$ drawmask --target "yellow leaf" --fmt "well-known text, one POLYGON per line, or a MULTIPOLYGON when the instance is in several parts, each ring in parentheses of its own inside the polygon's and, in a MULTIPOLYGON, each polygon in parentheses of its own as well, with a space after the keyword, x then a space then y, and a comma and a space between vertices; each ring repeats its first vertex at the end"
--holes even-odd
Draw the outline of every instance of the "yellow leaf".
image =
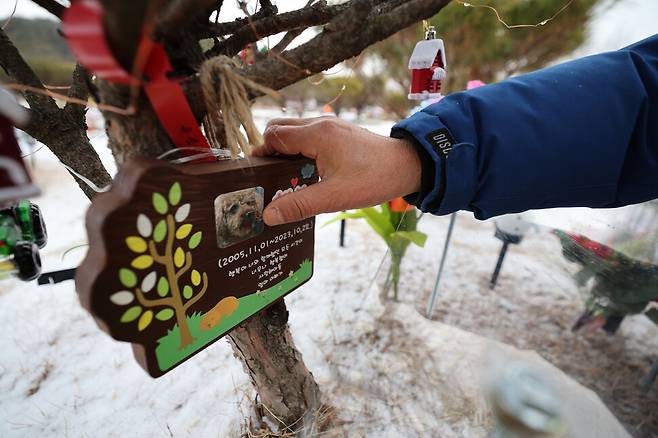
POLYGON ((174 262, 175 266, 179 268, 182 267, 185 261, 185 254, 183 250, 180 247, 176 249, 174 256, 174 262))
POLYGON ((152 257, 148 255, 143 255, 136 258, 132 261, 131 266, 136 269, 145 269, 151 266, 152 266, 154 261, 152 257))
POLYGON ((183 239, 187 237, 190 233, 192 229, 192 225, 190 224, 184 224, 177 229, 176 234, 176 238, 179 239, 183 239))
POLYGON ((135 236, 131 236, 126 239, 126 244, 130 250, 136 253, 144 253, 147 249, 147 243, 143 238, 135 236))
POLYGON ((201 281, 201 277, 200 273, 196 270, 193 270, 191 274, 191 281, 194 286, 198 286, 199 285, 201 281))
POLYGON ((152 321, 153 319, 153 313, 151 310, 147 310, 149 311, 144 312, 139 319, 138 324, 138 331, 142 331, 147 328, 152 321))

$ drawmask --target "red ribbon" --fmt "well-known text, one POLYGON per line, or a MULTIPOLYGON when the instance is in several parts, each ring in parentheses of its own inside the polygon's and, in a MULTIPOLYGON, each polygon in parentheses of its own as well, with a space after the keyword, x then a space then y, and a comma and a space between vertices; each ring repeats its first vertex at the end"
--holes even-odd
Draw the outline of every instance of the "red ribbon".
POLYGON ((103 7, 97 0, 79 0, 73 2, 66 12, 63 19, 63 32, 74 54, 83 65, 101 79, 118 84, 131 85, 142 85, 164 129, 177 147, 210 147, 199 126, 180 84, 180 80, 168 76, 174 70, 162 46, 154 41, 147 35, 143 37, 137 52, 146 56, 142 71, 147 79, 143 81, 126 71, 118 62, 113 55, 106 38, 103 22, 103 7))

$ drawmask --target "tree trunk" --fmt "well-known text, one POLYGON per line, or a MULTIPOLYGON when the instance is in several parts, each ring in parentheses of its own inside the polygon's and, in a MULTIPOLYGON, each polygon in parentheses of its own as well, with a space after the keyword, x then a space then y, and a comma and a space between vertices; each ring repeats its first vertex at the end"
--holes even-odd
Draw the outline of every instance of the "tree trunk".
POLYGON ((180 336, 179 350, 182 350, 186 347, 194 342, 194 339, 192 335, 188 324, 186 318, 185 311, 181 309, 181 311, 176 311, 177 325, 178 323, 180 336))
POLYGON ((258 392, 263 409, 262 413, 279 425, 283 432, 305 436, 317 433, 323 422, 318 414, 321 403, 321 394, 318 386, 295 346, 287 324, 288 314, 284 301, 281 300, 231 332, 229 336, 235 355, 241 359, 245 368, 258 392))

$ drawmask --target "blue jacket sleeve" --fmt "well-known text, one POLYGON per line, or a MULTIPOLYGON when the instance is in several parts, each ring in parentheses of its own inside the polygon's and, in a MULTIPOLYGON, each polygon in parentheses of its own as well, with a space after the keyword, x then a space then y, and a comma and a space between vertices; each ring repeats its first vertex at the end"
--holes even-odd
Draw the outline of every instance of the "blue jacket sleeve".
POLYGON ((423 211, 438 214, 446 214, 463 209, 472 211, 478 219, 533 209, 576 206, 595 207, 615 207, 658 198, 658 34, 619 51, 590 56, 468 91, 452 94, 395 125, 390 134, 395 137, 412 137, 419 147, 423 168, 422 188, 414 203, 423 211))

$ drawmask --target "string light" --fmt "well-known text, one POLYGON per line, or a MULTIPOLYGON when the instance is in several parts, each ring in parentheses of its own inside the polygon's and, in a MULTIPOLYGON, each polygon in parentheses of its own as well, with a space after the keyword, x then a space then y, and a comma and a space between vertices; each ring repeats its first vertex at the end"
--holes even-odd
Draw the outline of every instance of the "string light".
POLYGON ((492 6, 488 5, 480 4, 474 4, 460 0, 454 0, 458 3, 466 7, 477 8, 485 8, 490 10, 494 12, 498 21, 502 24, 508 29, 523 28, 532 28, 541 27, 552 21, 573 3, 574 0, 570 0, 566 3, 555 13, 549 18, 543 20, 535 24, 517 24, 511 25, 502 19, 497 9, 492 6))

